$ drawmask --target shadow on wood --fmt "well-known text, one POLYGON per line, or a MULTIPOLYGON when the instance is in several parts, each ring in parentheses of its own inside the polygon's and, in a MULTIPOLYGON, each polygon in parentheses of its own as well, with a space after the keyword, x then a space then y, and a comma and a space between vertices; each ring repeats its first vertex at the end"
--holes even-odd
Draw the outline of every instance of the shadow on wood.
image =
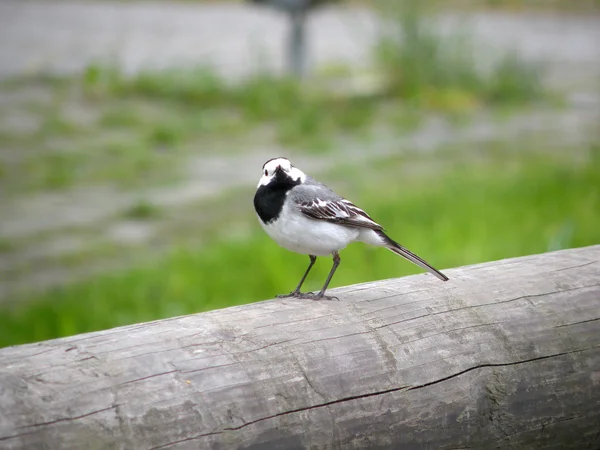
POLYGON ((267 449, 392 448, 397 449, 502 448, 535 449, 600 448, 600 245, 447 270, 451 281, 442 283, 427 274, 354 286, 334 290, 340 301, 279 300, 269 301, 0 350, 0 448, 172 449, 267 449))

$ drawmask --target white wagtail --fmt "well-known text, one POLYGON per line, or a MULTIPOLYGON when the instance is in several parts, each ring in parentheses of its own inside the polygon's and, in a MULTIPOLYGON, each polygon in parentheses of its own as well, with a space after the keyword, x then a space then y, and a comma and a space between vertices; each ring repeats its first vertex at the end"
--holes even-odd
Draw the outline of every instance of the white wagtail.
POLYGON ((254 206, 260 222, 267 234, 281 246, 291 251, 309 255, 310 263, 295 290, 281 298, 289 296, 314 299, 327 298, 324 294, 340 262, 339 252, 351 242, 358 241, 386 248, 428 271, 443 281, 448 281, 447 277, 418 256, 400 245, 385 234, 382 226, 377 223, 365 212, 349 201, 339 196, 326 186, 318 182, 292 165, 288 159, 281 157, 272 159, 263 164, 262 173, 254 199, 254 206), (318 294, 299 292, 318 256, 333 255, 333 265, 324 285, 318 294))

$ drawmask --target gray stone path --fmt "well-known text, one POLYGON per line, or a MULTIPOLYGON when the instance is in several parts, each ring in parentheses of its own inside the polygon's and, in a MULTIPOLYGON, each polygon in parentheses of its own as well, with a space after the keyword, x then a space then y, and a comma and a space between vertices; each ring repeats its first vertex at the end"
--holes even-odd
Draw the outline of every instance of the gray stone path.
MULTIPOLYGON (((205 63, 212 64, 227 75, 245 74, 266 63, 276 70, 281 70, 283 46, 287 23, 284 16, 270 9, 249 4, 152 2, 76 1, 45 1, 3 0, 0 4, 0 76, 11 76, 43 70, 66 72, 80 70, 94 60, 116 60, 126 71, 135 71, 142 68, 205 63)), ((586 76, 585 72, 600 67, 600 16, 569 16, 562 14, 512 14, 495 12, 464 15, 446 15, 440 18, 440 30, 468 26, 487 50, 515 47, 528 58, 551 60, 554 67, 573 76, 586 76), (579 73, 571 73, 574 63, 579 73)), ((318 65, 335 59, 353 65, 369 65, 371 47, 377 35, 378 21, 373 12, 366 8, 337 6, 320 9, 311 16, 309 35, 312 59, 318 65)))

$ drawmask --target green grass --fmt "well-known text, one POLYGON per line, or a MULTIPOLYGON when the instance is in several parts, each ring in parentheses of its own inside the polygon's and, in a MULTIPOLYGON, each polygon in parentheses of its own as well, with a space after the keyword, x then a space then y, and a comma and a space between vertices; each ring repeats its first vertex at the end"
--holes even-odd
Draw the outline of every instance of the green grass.
POLYGON ((160 208, 156 205, 144 199, 140 199, 124 212, 123 216, 126 218, 136 220, 146 220, 154 218, 159 217, 161 213, 160 208))
MULTIPOLYGON (((432 156, 394 157, 366 167, 341 167, 327 178, 339 182, 330 184, 369 211, 374 218, 385 225, 390 235, 440 269, 490 260, 600 243, 600 147, 592 147, 585 152, 568 149, 549 149, 534 153, 525 152, 523 148, 506 149, 503 145, 491 144, 479 153, 464 155, 452 151, 432 156)), ((261 232, 249 205, 246 216, 228 221, 228 227, 240 230, 229 240, 217 231, 204 235, 204 246, 192 246, 183 242, 166 255, 144 265, 32 296, 17 306, 3 310, 0 316, 0 346, 40 340, 271 298, 294 287, 309 259, 281 249, 261 232)), ((331 286, 339 286, 421 272, 417 268, 389 252, 354 243, 342 253, 342 263, 331 286)), ((321 258, 309 279, 307 288, 318 289, 330 267, 330 259, 321 258)))
POLYGON ((89 66, 83 74, 60 78, 43 77, 2 83, 0 89, 22 90, 25 95, 29 87, 40 85, 52 93, 52 101, 14 105, 13 109, 25 111, 37 123, 35 132, 22 133, 11 129, 0 130, 2 141, 15 156, 2 163, 0 183, 8 193, 28 193, 46 190, 62 190, 83 183, 108 183, 123 187, 171 181, 180 177, 188 157, 208 152, 214 142, 237 139, 263 146, 273 145, 302 148, 309 151, 321 152, 330 148, 333 140, 341 134, 350 137, 366 130, 376 119, 381 108, 379 99, 329 94, 326 89, 288 79, 259 74, 237 83, 226 82, 207 68, 145 72, 129 77, 111 66, 89 66), (78 120, 78 114, 86 117, 84 121, 78 120))
MULTIPOLYGON (((266 124, 274 126, 277 143, 288 145, 308 146, 336 132, 349 132, 366 127, 372 122, 378 99, 356 99, 349 97, 331 95, 317 83, 303 84, 294 79, 273 77, 267 74, 258 73, 244 80, 236 82, 227 82, 207 68, 201 67, 185 71, 173 70, 158 72, 144 72, 129 78, 116 69, 107 67, 91 66, 83 77, 84 91, 98 101, 107 97, 116 97, 134 100, 153 101, 180 112, 175 121, 160 126, 157 134, 171 143, 188 130, 193 128, 209 133, 230 133, 234 131, 241 133, 251 128, 266 124), (187 120, 191 115, 193 122, 187 120)), ((105 118, 104 123, 114 124, 119 118, 117 113, 105 118)), ((120 117, 124 121, 131 121, 131 117, 120 117)), ((166 119, 161 114, 161 121, 166 119)))

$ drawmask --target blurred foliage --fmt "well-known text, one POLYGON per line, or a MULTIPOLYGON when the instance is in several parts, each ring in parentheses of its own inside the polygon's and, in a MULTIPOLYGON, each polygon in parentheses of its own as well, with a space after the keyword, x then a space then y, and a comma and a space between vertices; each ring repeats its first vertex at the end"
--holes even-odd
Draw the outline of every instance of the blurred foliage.
POLYGON ((25 97, 32 91, 41 90, 50 100, 24 103, 13 110, 27 118, 31 133, 10 128, 0 129, 0 137, 18 156, 1 162, 0 183, 7 192, 16 193, 65 189, 81 183, 110 183, 125 188, 169 182, 178 179, 190 156, 204 153, 218 140, 237 138, 244 141, 255 138, 259 144, 292 147, 312 152, 330 151, 337 137, 361 138, 382 125, 405 131, 416 128, 423 113, 433 111, 451 116, 475 114, 484 107, 528 104, 550 98, 542 88, 543 67, 522 60, 512 51, 497 57, 491 67, 483 69, 470 35, 439 35, 429 20, 429 3, 407 0, 382 2, 379 8, 385 19, 380 41, 375 51, 376 68, 365 73, 356 73, 345 67, 320 71, 306 83, 261 72, 240 80, 227 80, 208 67, 146 71, 130 74, 108 64, 91 64, 82 74, 70 76, 48 76, 4 82, 0 87, 25 97))
MULTIPOLYGON (((384 224, 390 235, 440 269, 478 262, 600 243, 600 147, 592 147, 586 152, 573 153, 570 149, 515 149, 503 144, 491 143, 478 154, 451 149, 433 156, 419 155, 388 158, 363 167, 342 165, 328 177, 346 185, 349 192, 340 192, 368 210, 374 219, 384 224)), ((166 256, 139 266, 33 296, 25 303, 4 309, 0 317, 0 345, 17 344, 217 308, 270 298, 276 294, 290 291, 296 285, 309 259, 281 249, 263 233, 249 207, 247 216, 234 222, 228 221, 228 232, 222 231, 217 223, 202 247, 177 246, 166 256), (230 233, 233 228, 248 230, 243 233, 230 233)), ((342 263, 332 282, 332 287, 420 272, 418 268, 387 251, 354 243, 341 254, 342 263)), ((307 288, 319 289, 330 267, 330 258, 320 258, 307 283, 307 288)), ((437 283, 435 279, 426 274, 422 283, 437 283)))
MULTIPOLYGON (((238 82, 227 81, 208 68, 203 67, 186 70, 171 70, 156 72, 145 72, 129 77, 116 69, 102 66, 90 66, 82 79, 84 92, 98 99, 115 98, 159 102, 167 108, 180 108, 197 117, 196 125, 200 130, 217 132, 231 132, 235 123, 242 132, 251 127, 267 123, 275 126, 277 140, 282 144, 311 147, 316 136, 323 136, 342 131, 348 132, 371 124, 376 99, 359 99, 343 96, 332 95, 318 82, 305 85, 293 79, 276 77, 268 74, 259 73, 238 82)), ((177 137, 188 129, 184 122, 178 133, 169 133, 177 137)))
POLYGON ((541 86, 542 70, 541 65, 523 60, 515 51, 498 55, 489 68, 483 69, 480 59, 484 53, 476 47, 468 34, 442 34, 429 22, 425 6, 417 0, 399 1, 390 1, 379 2, 382 15, 388 20, 377 51, 377 61, 385 77, 390 95, 402 98, 432 109, 470 109, 478 103, 523 103, 541 98, 544 94, 541 86))
POLYGON ((51 100, 15 105, 14 112, 26 116, 33 130, 27 133, 11 127, 0 129, 1 141, 12 148, 14 157, 3 160, 0 170, 0 183, 7 192, 16 193, 64 189, 82 182, 93 183, 107 182, 125 188, 171 181, 176 178, 190 156, 208 153, 214 141, 240 139, 301 148, 314 152, 330 150, 332 138, 341 133, 349 137, 361 135, 383 116, 380 98, 333 94, 323 84, 303 85, 294 80, 259 74, 237 83, 227 82, 207 68, 143 72, 131 77, 108 65, 90 65, 81 76, 51 77, 17 80, 1 84, 0 89, 15 92, 25 97, 31 90, 40 89, 49 93, 51 100))
POLYGON ((124 217, 127 218, 137 220, 143 220, 155 218, 160 216, 161 212, 159 207, 148 201, 144 199, 140 199, 130 207, 124 212, 124 217))
POLYGON ((480 6, 503 9, 518 10, 532 10, 536 11, 545 10, 572 11, 598 11, 600 8, 600 0, 451 0, 449 1, 445 0, 446 6, 453 6, 467 8, 471 8, 480 6))
POLYGON ((129 76, 109 65, 90 65, 82 75, 13 81, 0 87, 23 93, 42 87, 50 92, 51 101, 39 104, 26 104, 14 109, 30 117, 34 130, 28 133, 13 129, 0 129, 0 136, 5 144, 13 147, 18 156, 2 162, 0 181, 6 190, 14 193, 65 189, 83 181, 90 183, 108 182, 124 187, 175 180, 190 156, 205 153, 215 140, 256 138, 260 142, 318 152, 330 151, 336 137, 359 138, 369 133, 377 126, 387 125, 406 132, 421 124, 414 118, 429 110, 453 116, 474 114, 483 106, 524 104, 547 98, 540 87, 541 69, 525 63, 512 53, 504 56, 488 74, 482 74, 478 69, 467 40, 442 38, 432 33, 422 17, 403 12, 383 39, 378 49, 378 62, 383 76, 364 77, 368 83, 357 83, 355 74, 345 71, 324 73, 307 83, 260 73, 243 80, 228 81, 206 68, 148 71, 129 76))
MULTIPOLYGON (((570 11, 597 11, 600 7, 600 0, 428 0, 428 3, 441 8, 470 10, 484 8, 489 8, 507 10, 526 10, 543 11, 547 10, 570 11)), ((346 4, 357 5, 371 5, 374 0, 339 0, 346 4)), ((245 3, 250 0, 220 0, 230 3, 245 3)), ((216 0, 185 0, 194 3, 200 3, 213 2, 216 0)))

